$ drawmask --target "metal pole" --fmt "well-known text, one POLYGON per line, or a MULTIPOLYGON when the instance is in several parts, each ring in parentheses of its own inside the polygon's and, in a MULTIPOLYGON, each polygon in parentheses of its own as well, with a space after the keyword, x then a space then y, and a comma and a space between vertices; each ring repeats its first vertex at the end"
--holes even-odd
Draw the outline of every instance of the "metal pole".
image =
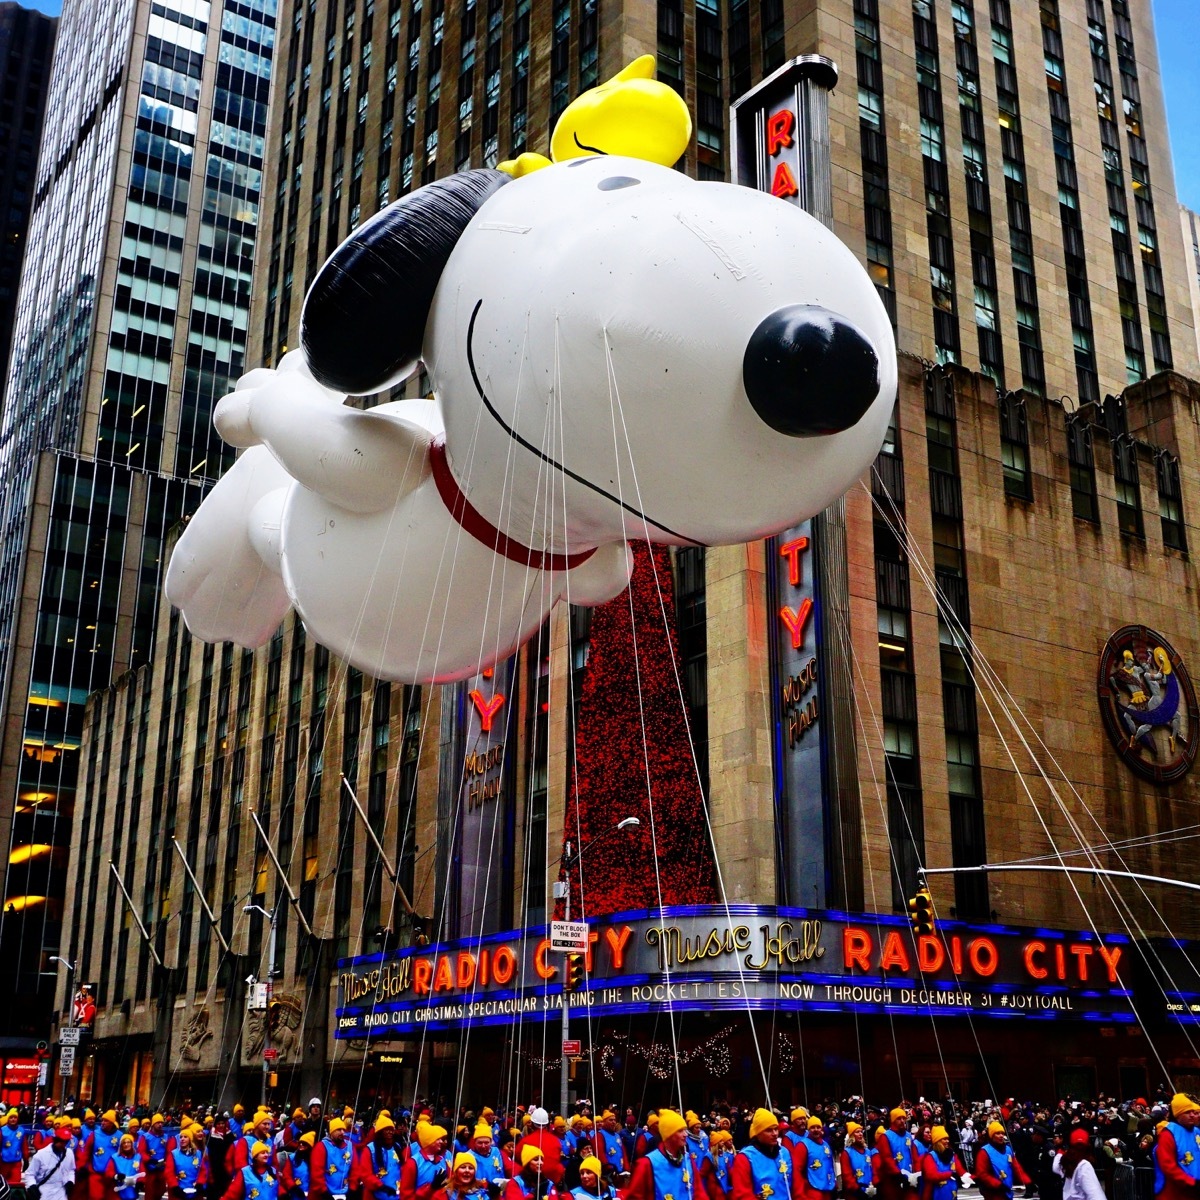
POLYGON ((342 782, 362 820, 365 828, 375 847, 394 887, 394 895, 398 895, 406 911, 411 915, 416 916, 416 911, 398 879, 398 872, 391 862, 378 837, 370 824, 366 813, 345 776, 343 774, 342 782))
POLYGON ((918 871, 918 876, 987 872, 1018 872, 1022 871, 1055 872, 1125 878, 1175 886, 1200 892, 1200 884, 1148 874, 1102 868, 1059 865, 997 864, 984 864, 976 866, 941 868, 924 868, 918 871))
POLYGON ((268 1094, 268 1081, 271 1065, 267 1052, 270 1048, 271 1036, 270 1022, 271 1016, 271 1003, 276 966, 276 943, 279 902, 273 906, 270 915, 269 954, 268 979, 266 985, 266 1009, 264 1015, 263 1065, 262 1086, 262 1105, 266 1106, 268 1094))
POLYGON ((135 906, 114 863, 110 859, 110 867, 115 877, 141 935, 146 943, 154 960, 160 968, 166 969, 157 952, 155 947, 138 914, 135 906))
MULTIPOLYGON (((568 955, 564 960, 564 984, 562 994, 561 1025, 561 1039, 564 1044, 569 1036, 570 991, 569 986, 570 961, 568 955)), ((566 1052, 560 1045, 560 1114, 566 1119, 569 1100, 569 1070, 566 1052)), ((564 901, 564 920, 569 921, 571 917, 570 908, 570 878, 569 867, 565 874, 566 886, 564 901)), ((570 856, 570 841, 566 845, 566 857, 570 856)))
POLYGON ((184 852, 177 839, 172 838, 172 842, 180 857, 191 881, 195 892, 204 911, 210 922, 210 926, 225 953, 230 953, 230 948, 218 925, 216 917, 208 903, 196 877, 184 852))
MULTIPOLYGON (((315 936, 299 905, 298 898, 293 890, 266 834, 257 817, 256 813, 252 811, 250 815, 259 833, 279 879, 282 884, 304 930, 311 937, 315 936)), ((278 911, 278 902, 272 911, 278 911)))

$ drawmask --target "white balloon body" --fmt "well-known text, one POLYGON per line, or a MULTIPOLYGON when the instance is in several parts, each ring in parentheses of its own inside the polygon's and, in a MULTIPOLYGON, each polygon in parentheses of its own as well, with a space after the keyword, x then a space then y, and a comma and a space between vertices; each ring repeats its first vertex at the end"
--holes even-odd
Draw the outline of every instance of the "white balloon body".
POLYGON ((508 656, 541 625, 557 600, 594 604, 618 594, 629 580, 631 539, 706 545, 740 543, 777 533, 826 508, 867 470, 882 442, 896 392, 895 348, 886 312, 860 263, 835 236, 796 207, 751 189, 696 181, 648 162, 610 157, 573 160, 515 180, 487 198, 465 227, 443 268, 424 330, 422 352, 434 397, 358 410, 313 380, 299 351, 287 356, 278 371, 251 371, 214 414, 221 436, 247 450, 204 502, 176 546, 167 574, 167 594, 200 637, 256 646, 268 639, 290 604, 316 640, 374 677, 413 682, 462 679, 508 656), (861 418, 843 431, 810 437, 780 433, 763 420, 748 398, 742 370, 748 342, 767 315, 791 305, 818 305, 854 325, 878 359, 878 388, 861 418))

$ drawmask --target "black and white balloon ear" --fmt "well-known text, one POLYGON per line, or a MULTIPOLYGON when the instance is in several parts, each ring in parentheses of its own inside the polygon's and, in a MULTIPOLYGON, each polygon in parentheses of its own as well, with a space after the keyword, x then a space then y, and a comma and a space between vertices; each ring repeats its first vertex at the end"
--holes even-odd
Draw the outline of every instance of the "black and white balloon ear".
POLYGON ((492 193, 511 180, 509 176, 494 169, 465 171, 422 187, 388 206, 352 234, 323 265, 307 294, 301 318, 301 343, 311 374, 325 387, 352 395, 368 395, 403 380, 412 372, 420 356, 425 327, 438 282, 453 249, 475 213, 492 193))

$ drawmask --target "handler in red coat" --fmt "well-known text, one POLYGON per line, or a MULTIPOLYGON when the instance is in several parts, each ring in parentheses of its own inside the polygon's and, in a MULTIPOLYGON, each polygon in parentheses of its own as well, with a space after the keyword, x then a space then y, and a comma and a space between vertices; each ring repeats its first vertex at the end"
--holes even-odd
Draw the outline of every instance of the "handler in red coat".
POLYGON ((1013 1200, 1013 1185, 1028 1185, 1031 1181, 1009 1146, 1006 1130, 1000 1121, 991 1121, 986 1128, 988 1140, 980 1149, 976 1158, 975 1180, 984 1200, 1013 1200))
POLYGON ((1200 1120, 1200 1104, 1179 1092, 1171 1100, 1171 1118, 1160 1131, 1154 1151, 1155 1169, 1155 1196, 1162 1200, 1195 1200, 1200 1176, 1200 1131, 1196 1128, 1200 1120))
POLYGON ((737 1153, 730 1169, 731 1200, 769 1200, 773 1197, 803 1200, 803 1194, 790 1147, 781 1144, 779 1124, 774 1115, 764 1107, 755 1111, 750 1124, 750 1142, 737 1153))

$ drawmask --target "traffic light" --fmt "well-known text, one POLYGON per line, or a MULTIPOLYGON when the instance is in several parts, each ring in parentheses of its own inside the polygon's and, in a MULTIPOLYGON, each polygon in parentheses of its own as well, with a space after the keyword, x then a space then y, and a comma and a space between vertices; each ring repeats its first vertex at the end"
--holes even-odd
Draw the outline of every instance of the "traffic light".
POLYGON ((936 922, 932 896, 926 888, 921 888, 909 901, 908 906, 914 934, 919 935, 932 935, 935 931, 936 922))
POLYGON ((581 954, 570 954, 566 956, 564 990, 570 992, 579 991, 585 989, 585 956, 581 954))

